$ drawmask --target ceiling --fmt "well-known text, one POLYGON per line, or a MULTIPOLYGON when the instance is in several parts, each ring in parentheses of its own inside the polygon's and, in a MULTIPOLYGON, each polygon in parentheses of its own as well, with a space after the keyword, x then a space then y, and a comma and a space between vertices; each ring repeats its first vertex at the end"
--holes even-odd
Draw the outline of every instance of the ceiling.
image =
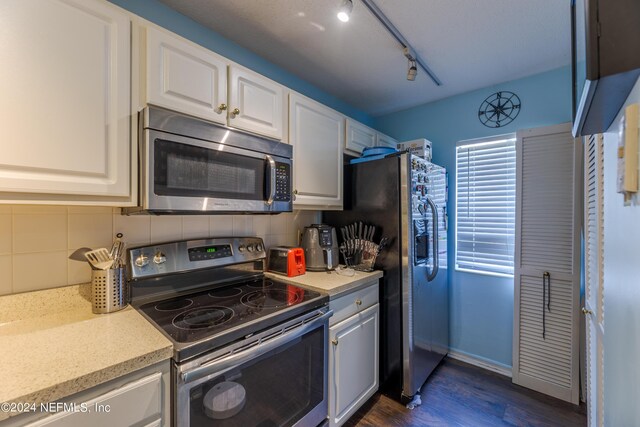
POLYGON ((570 13, 568 0, 375 0, 376 4, 399 30, 444 84, 437 87, 420 68, 414 82, 406 81, 407 63, 400 46, 385 30, 360 0, 353 0, 354 6, 349 23, 340 22, 335 16, 341 0, 160 0, 165 4, 348 103, 374 116, 389 113, 472 90, 516 79, 570 64, 570 13))

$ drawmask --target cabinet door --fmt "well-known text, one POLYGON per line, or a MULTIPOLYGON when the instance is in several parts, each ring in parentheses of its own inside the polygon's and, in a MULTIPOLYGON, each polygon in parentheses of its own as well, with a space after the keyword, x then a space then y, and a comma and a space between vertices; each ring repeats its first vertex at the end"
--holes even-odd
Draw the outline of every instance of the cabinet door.
POLYGON ((284 90, 281 85, 246 69, 231 64, 229 71, 229 125, 238 128, 279 140, 282 140, 284 131, 284 117, 283 113, 284 97, 284 90))
POLYGON ((150 27, 146 29, 146 91, 148 103, 174 110, 226 125, 227 115, 225 107, 227 96, 227 63, 225 59, 208 50, 163 30, 150 27))
POLYGON ((391 137, 387 135, 381 133, 377 133, 377 137, 376 146, 383 147, 387 147, 396 149, 397 147, 398 141, 391 137))
POLYGON ((162 426, 162 397, 163 393, 161 373, 156 373, 146 377, 136 380, 117 389, 85 402, 75 403, 79 411, 63 411, 29 424, 26 427, 79 427, 90 426, 95 427, 126 426, 139 425, 146 420, 154 420, 150 423, 141 424, 147 426, 162 426))
POLYGON ((580 326, 581 316, 579 312, 580 286, 582 203, 581 181, 582 175, 581 141, 572 137, 569 123, 542 128, 518 130, 517 134, 516 153, 516 222, 514 280, 514 298, 513 383, 577 404, 579 400, 580 326))
POLYGON ((377 304, 361 312, 330 328, 329 385, 329 413, 331 426, 338 426, 342 424, 370 397, 374 394, 378 387, 378 351, 379 305, 377 304))
POLYGON ((344 141, 344 119, 342 115, 327 107, 301 95, 292 93, 289 99, 289 141, 293 146, 293 188, 294 200, 293 204, 296 209, 304 209, 308 206, 312 209, 342 209, 342 148, 344 141))
POLYGON ((131 77, 130 42, 131 24, 126 12, 106 2, 97 0, 2 0, 0 6, 2 21, 2 36, 0 40, 0 107, 3 136, 1 140, 0 184, 4 199, 47 199, 43 195, 51 195, 56 201, 67 201, 71 194, 78 200, 88 195, 99 201, 103 197, 130 197, 130 95, 131 77))
POLYGON ((346 144, 345 149, 357 155, 361 155, 364 148, 376 146, 376 131, 358 122, 351 119, 346 119, 346 144))
POLYGON ((343 116, 323 105, 297 94, 291 94, 289 108, 290 127, 289 132, 289 138, 294 150, 294 208, 299 209, 309 208, 342 209, 343 200, 342 191, 344 127, 344 120, 343 116))

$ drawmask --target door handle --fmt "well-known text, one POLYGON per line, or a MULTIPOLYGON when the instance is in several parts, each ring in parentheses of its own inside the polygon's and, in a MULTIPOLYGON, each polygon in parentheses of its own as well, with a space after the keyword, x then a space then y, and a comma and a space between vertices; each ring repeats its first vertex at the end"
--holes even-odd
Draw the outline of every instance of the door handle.
POLYGON ((592 315, 593 313, 593 311, 589 309, 588 309, 585 307, 583 307, 582 310, 581 310, 584 315, 592 315))
POLYGON ((439 268, 438 240, 439 239, 438 232, 438 216, 437 207, 431 198, 427 195, 426 200, 431 208, 432 212, 433 243, 433 250, 432 252, 434 261, 432 271, 427 276, 427 281, 429 282, 433 280, 436 276, 438 272, 439 268))
POLYGON ((276 165, 274 159, 270 155, 266 155, 265 158, 267 162, 267 170, 269 182, 269 193, 265 202, 267 205, 271 205, 274 200, 276 188, 276 165))

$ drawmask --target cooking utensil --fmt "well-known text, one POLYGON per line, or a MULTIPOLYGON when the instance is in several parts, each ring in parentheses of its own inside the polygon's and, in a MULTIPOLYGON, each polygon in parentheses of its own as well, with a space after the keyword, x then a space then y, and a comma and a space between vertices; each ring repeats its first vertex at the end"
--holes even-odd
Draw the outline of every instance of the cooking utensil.
POLYGON ((124 263, 123 257, 125 245, 123 241, 119 241, 115 251, 113 259, 114 259, 114 267, 112 268, 116 268, 122 266, 124 263))
POLYGON ((119 239, 115 239, 113 243, 111 248, 109 252, 109 257, 113 260, 117 259, 116 258, 116 251, 118 250, 119 244, 119 239))
POLYGON ((79 261, 85 261, 87 260, 85 256, 86 253, 91 251, 91 248, 85 247, 81 247, 74 251, 68 258, 72 260, 79 261))
POLYGON ((108 269, 112 266, 114 262, 106 248, 101 248, 91 251, 85 253, 85 257, 90 264, 96 269, 100 270, 104 270, 108 269))

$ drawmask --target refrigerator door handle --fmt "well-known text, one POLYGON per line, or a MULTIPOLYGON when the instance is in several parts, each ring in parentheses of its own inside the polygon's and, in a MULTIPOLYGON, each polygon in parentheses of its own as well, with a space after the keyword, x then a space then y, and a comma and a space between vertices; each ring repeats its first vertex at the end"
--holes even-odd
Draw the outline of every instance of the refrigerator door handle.
POLYGON ((439 232, 437 207, 431 198, 427 196, 426 199, 431 208, 432 214, 433 241, 433 267, 432 271, 428 274, 427 279, 428 282, 432 281, 436 276, 438 272, 439 266, 439 262, 438 243, 439 237, 438 232, 439 232))

